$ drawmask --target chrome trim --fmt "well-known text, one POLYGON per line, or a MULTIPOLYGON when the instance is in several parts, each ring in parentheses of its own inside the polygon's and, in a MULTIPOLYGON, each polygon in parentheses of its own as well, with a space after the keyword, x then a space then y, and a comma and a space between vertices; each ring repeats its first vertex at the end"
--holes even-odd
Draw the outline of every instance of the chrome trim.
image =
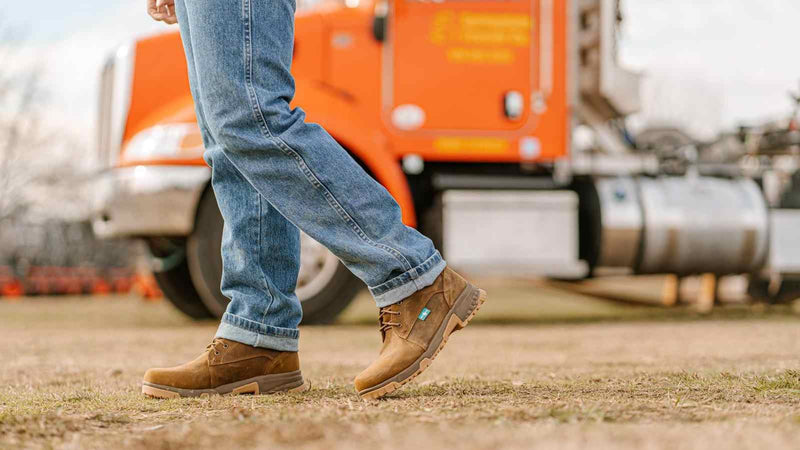
POLYGON ((644 218, 637 183, 633 178, 627 177, 598 179, 595 183, 600 203, 601 233, 601 248, 598 266, 635 268, 644 228, 644 218))
POLYGON ((142 162, 146 164, 150 160, 169 159, 177 157, 180 152, 186 152, 190 150, 195 150, 201 155, 204 148, 200 147, 192 149, 182 148, 182 143, 187 136, 200 133, 197 123, 172 123, 155 125, 140 132, 131 138, 125 147, 125 159, 128 164, 142 162))
POLYGON ((492 190, 508 190, 513 189, 517 190, 524 189, 541 190, 546 189, 551 190, 556 188, 557 186, 552 177, 546 176, 524 176, 465 174, 459 174, 437 173, 432 176, 431 181, 432 186, 437 190, 441 191, 450 190, 477 190, 481 189, 492 190))
POLYGON ((185 236, 191 233, 194 227, 196 209, 200 196, 210 180, 210 169, 205 166, 136 166, 109 170, 100 176, 95 189, 95 200, 93 206, 93 228, 96 235, 102 238, 153 236, 185 236))
POLYGON ((573 180, 572 160, 577 152, 575 141, 575 132, 579 122, 576 112, 580 104, 579 87, 579 66, 578 23, 579 17, 578 0, 570 0, 567 7, 567 17, 565 27, 566 50, 567 54, 566 63, 566 105, 569 112, 565 124, 568 140, 566 157, 558 159, 555 163, 555 172, 561 180, 573 180))
POLYGON ((658 158, 654 155, 650 154, 619 154, 609 155, 603 154, 581 153, 575 153, 571 159, 571 169, 573 174, 580 175, 612 176, 635 175, 647 174, 648 175, 658 175, 660 170, 658 158))
POLYGON ((688 275, 700 273, 713 273, 720 275, 758 272, 764 267, 769 247, 769 211, 758 185, 752 180, 746 178, 731 180, 699 176, 695 178, 680 177, 642 178, 637 179, 644 220, 643 243, 636 272, 641 273, 675 273, 681 275, 688 275))
POLYGON ((98 160, 102 167, 113 167, 116 163, 120 152, 131 101, 133 74, 135 63, 135 43, 131 42, 117 48, 115 52, 108 57, 101 73, 100 84, 98 118, 98 140, 97 144, 98 160))
POLYGON ((110 141, 111 107, 113 100, 112 96, 114 72, 115 66, 113 57, 109 57, 105 62, 101 72, 98 97, 97 133, 96 154, 100 167, 107 167, 109 157, 110 141))
POLYGON ((554 11, 553 0, 540 0, 540 53, 539 57, 540 71, 539 89, 546 102, 552 92, 553 82, 554 32, 554 11))
POLYGON ((792 209, 772 209, 770 213, 770 243, 769 254, 766 268, 768 272, 783 275, 800 275, 800 241, 797 237, 797 231, 800 227, 800 210, 792 209))
POLYGON ((588 264, 579 258, 578 196, 575 192, 564 190, 535 191, 527 190, 496 191, 474 189, 470 190, 448 190, 441 195, 442 231, 442 247, 449 263, 466 271, 490 275, 515 276, 539 275, 570 279, 584 278, 589 272, 588 264))

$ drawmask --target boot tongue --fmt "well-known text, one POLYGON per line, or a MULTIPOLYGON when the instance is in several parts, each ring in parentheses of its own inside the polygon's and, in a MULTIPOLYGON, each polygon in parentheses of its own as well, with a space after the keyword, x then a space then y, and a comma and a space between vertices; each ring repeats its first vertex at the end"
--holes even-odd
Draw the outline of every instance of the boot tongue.
POLYGON ((385 344, 390 340, 390 336, 394 334, 393 331, 394 327, 390 324, 398 323, 400 317, 398 304, 393 304, 386 307, 380 308, 379 321, 382 336, 382 340, 385 344))
POLYGON ((217 355, 225 351, 228 347, 228 343, 224 340, 220 338, 214 338, 210 344, 206 348, 206 353, 210 359, 217 359, 217 355))

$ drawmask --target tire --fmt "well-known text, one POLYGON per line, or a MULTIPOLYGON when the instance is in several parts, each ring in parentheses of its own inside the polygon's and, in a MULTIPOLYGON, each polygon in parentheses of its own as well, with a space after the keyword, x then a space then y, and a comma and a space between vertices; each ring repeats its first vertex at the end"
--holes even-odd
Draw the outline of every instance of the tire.
POLYGON ((753 277, 749 280, 748 289, 748 295, 755 300, 766 302, 772 304, 777 304, 790 303, 800 298, 800 280, 794 279, 784 279, 776 292, 771 292, 769 280, 753 277))
MULTIPOLYGON (((347 307, 364 284, 358 279, 329 251, 308 236, 301 234, 301 265, 296 293, 302 304, 304 324, 321 324, 333 322, 338 314, 347 307)), ((212 189, 208 188, 200 199, 194 232, 187 239, 187 259, 189 271, 195 288, 207 309, 216 317, 222 317, 230 300, 220 292, 222 269, 221 246, 223 221, 212 189)))
POLYGON ((151 252, 155 257, 167 259, 178 258, 179 262, 167 270, 153 273, 155 280, 167 299, 179 310, 193 319, 199 320, 213 318, 214 316, 204 304, 193 284, 185 256, 185 250, 183 245, 172 250, 173 255, 167 255, 153 242, 148 242, 151 252))

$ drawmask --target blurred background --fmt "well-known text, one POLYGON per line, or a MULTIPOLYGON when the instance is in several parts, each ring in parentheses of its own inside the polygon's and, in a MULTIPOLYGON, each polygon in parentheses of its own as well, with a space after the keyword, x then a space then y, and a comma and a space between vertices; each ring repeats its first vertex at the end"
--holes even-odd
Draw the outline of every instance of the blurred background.
MULTIPOLYGON (((225 302, 213 291, 217 276, 192 274, 188 239, 180 233, 146 233, 93 224, 109 205, 97 206, 98 192, 119 187, 99 184, 112 166, 150 167, 108 156, 117 139, 131 146, 135 139, 179 139, 184 150, 192 148, 186 135, 158 128, 116 129, 117 109, 131 100, 118 98, 120 73, 131 68, 120 68, 121 46, 137 45, 175 29, 148 19, 143 1, 130 2, 41 0, 35 7, 22 1, 6 5, 0 17, 0 263, 0 294, 7 298, 36 295, 130 292, 153 299, 168 291, 184 311, 197 318, 218 315, 225 302)), ((796 101, 789 95, 800 87, 800 60, 794 57, 800 5, 790 0, 752 1, 681 1, 629 0, 622 2, 577 2, 576 13, 580 15, 578 35, 571 35, 583 47, 593 19, 598 22, 594 44, 635 78, 636 108, 618 107, 605 116, 571 117, 573 152, 597 153, 624 145, 632 155, 647 149, 656 156, 656 169, 645 176, 682 175, 696 158, 729 164, 741 177, 745 166, 773 167, 758 149, 769 130, 790 131, 796 128, 796 101), (605 30, 605 14, 613 24, 612 31, 605 30), (608 138, 609 128, 618 135, 608 138)), ((723 270, 711 263, 707 269, 688 263, 674 271, 665 266, 642 270, 642 254, 625 267, 631 272, 665 272, 679 279, 691 275, 752 271, 736 289, 775 295, 785 272, 764 272, 770 263, 761 253, 739 267, 723 270), (759 273, 755 290, 752 273, 759 273)), ((766 207, 781 207, 795 169, 792 161, 773 178, 763 170, 748 173, 764 193, 766 207)), ((326 269, 330 256, 307 239, 301 283, 310 284, 321 275, 330 281, 345 276, 326 269)), ((569 251, 580 251, 576 258, 589 264, 586 273, 566 277, 575 279, 597 274, 603 255, 587 255, 585 236, 569 251)), ((351 0, 339 5, 344 9, 363 11, 367 21, 380 14, 374 5, 351 0)), ((401 158, 414 192, 419 175, 413 165, 423 163, 412 153, 401 158)), ((531 278, 549 274, 537 269, 542 262, 521 261, 516 276, 531 278)), ((181 69, 180 52, 172 41, 172 50, 151 61, 181 69)), ((474 274, 485 270, 457 249, 460 235, 451 235, 451 249, 474 274)), ((776 154, 796 156, 797 147, 781 133, 776 154)), ((579 191, 573 181, 599 172, 574 169, 570 181, 555 184, 579 191)), ((350 280, 332 292, 339 297, 352 297, 357 290, 350 280)), ((453 197, 444 209, 456 215, 468 199, 453 197)), ((558 165, 542 159, 540 168, 558 180, 558 165)), ((447 224, 424 229, 442 242, 447 224)), ((426 224, 419 198, 413 198, 421 227, 426 224)), ((304 1, 298 9, 311 12, 320 2, 304 1)), ((313 299, 327 283, 322 283, 303 294, 313 299)), ((329 321, 342 305, 319 316, 320 321, 329 321)), ((621 171, 611 177, 630 176, 636 185, 636 173, 621 171)), ((768 234, 767 218, 755 241, 768 234)), ((730 170, 709 175, 730 180, 730 170)), ((522 204, 531 200, 523 196, 505 201, 522 204)), ((584 103, 592 103, 587 89, 581 87, 584 103)), ((169 80, 183 89, 179 73, 169 80)), ((125 200, 105 195, 100 202, 125 200)), ((582 214, 577 232, 586 227, 582 214)), ((603 215, 602 228, 612 215, 603 215)), ((143 211, 142 216, 164 213, 143 211)), ((707 225, 702 233, 716 231, 707 225)))
POLYGON ((456 335, 431 369, 383 402, 360 402, 352 388, 353 377, 375 358, 380 345, 375 305, 366 288, 328 250, 303 234, 298 291, 304 313, 300 342, 304 375, 315 387, 305 395, 219 397, 154 401, 141 396, 141 376, 149 367, 168 367, 194 356, 210 340, 228 301, 220 292, 222 219, 209 183, 177 29, 150 20, 143 0, 5 2, 0 10, 0 338, 5 345, 0 372, 0 448, 214 448, 316 448, 453 447, 453 436, 463 448, 796 448, 800 433, 800 63, 797 53, 800 5, 796 0, 610 0, 448 1, 376 0, 302 1, 298 8, 293 72, 297 83, 296 102, 398 199, 405 221, 433 239, 449 263, 488 291, 489 297, 472 326, 456 335))

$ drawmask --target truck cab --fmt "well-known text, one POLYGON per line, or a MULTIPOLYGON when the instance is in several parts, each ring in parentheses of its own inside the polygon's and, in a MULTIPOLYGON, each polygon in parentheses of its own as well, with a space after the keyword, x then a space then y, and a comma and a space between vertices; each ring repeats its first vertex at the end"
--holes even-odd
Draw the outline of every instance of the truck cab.
MULTIPOLYGON (((589 277, 599 265, 623 266, 635 272, 671 272, 716 271, 682 261, 690 256, 668 253, 705 237, 707 226, 683 236, 665 222, 649 223, 655 215, 643 212, 680 196, 674 214, 691 215, 720 199, 733 199, 715 217, 723 219, 745 209, 748 218, 724 229, 740 257, 723 272, 746 273, 761 270, 767 258, 768 211, 753 180, 701 180, 704 201, 684 201, 696 194, 683 180, 657 181, 660 168, 655 156, 635 154, 609 123, 637 111, 639 76, 618 66, 615 53, 619 3, 614 0, 478 0, 467 2, 422 2, 411 0, 328 0, 297 8, 293 70, 297 93, 292 105, 305 109, 308 121, 322 125, 401 205, 404 222, 433 238, 451 264, 464 268, 571 278, 589 277), (572 147, 573 130, 579 123, 592 127, 603 151, 578 154, 572 147), (492 220, 472 221, 474 211, 488 211, 492 220), (472 226, 453 228, 452 223, 468 223, 472 226)), ((104 169, 98 180, 94 228, 99 237, 143 237, 152 253, 156 278, 168 299, 193 318, 221 316, 228 301, 219 291, 221 272, 220 245, 222 222, 210 184, 210 170, 202 160, 203 148, 189 88, 180 36, 175 32, 143 38, 120 47, 108 60, 100 77, 99 158, 104 169)), ((329 322, 346 306, 363 285, 328 250, 304 235, 297 293, 304 307, 304 323, 329 322)))
MULTIPOLYGON (((468 188, 474 182, 503 190, 517 183, 546 183, 555 162, 568 155, 571 111, 568 55, 569 3, 549 0, 433 3, 408 1, 380 2, 349 0, 345 2, 323 2, 298 9, 293 67, 297 90, 293 104, 306 110, 307 120, 321 124, 374 178, 384 185, 401 205, 404 222, 432 235, 441 235, 441 224, 434 219, 438 195, 450 184, 468 188)), ((143 38, 120 48, 109 59, 101 76, 99 152, 105 170, 96 205, 95 231, 102 237, 141 237, 147 241, 154 257, 157 279, 167 297, 188 314, 198 317, 222 314, 226 301, 219 292, 219 237, 221 222, 209 183, 210 173, 202 159, 203 148, 195 117, 178 32, 143 38)), ((361 284, 325 249, 304 235, 299 293, 307 322, 329 321, 353 296, 361 284)))

